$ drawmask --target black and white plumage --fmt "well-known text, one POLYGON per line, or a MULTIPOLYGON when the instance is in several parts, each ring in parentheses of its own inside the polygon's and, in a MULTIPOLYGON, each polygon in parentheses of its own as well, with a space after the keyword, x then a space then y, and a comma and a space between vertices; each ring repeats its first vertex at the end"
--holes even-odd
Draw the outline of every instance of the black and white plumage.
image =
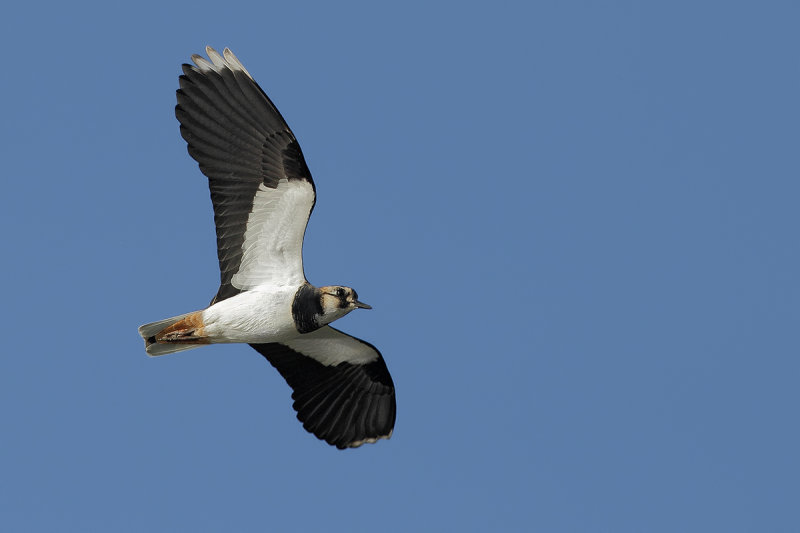
POLYGON ((148 355, 161 355, 213 343, 247 342, 279 371, 291 388, 298 419, 309 432, 341 449, 392 436, 396 410, 394 384, 381 354, 374 346, 330 327, 329 323, 357 308, 371 308, 361 302, 353 288, 337 286, 313 287, 305 278, 302 261, 302 244, 306 225, 316 200, 315 186, 297 140, 277 109, 230 49, 221 54, 207 46, 208 59, 193 54, 194 65, 184 64, 177 97, 176 115, 189 152, 209 181, 216 228, 221 284, 208 308, 139 327, 148 355))

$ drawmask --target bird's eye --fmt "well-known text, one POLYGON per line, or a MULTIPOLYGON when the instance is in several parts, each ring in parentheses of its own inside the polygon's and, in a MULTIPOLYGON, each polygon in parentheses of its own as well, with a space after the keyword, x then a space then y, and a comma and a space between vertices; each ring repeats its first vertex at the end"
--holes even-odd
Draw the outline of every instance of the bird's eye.
POLYGON ((340 298, 344 297, 345 293, 343 288, 340 287, 336 289, 336 296, 340 298))

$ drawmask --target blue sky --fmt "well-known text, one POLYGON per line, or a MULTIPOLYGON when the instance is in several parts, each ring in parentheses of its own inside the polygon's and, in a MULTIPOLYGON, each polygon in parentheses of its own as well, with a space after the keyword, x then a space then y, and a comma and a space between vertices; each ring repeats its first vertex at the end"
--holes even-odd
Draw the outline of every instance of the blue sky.
POLYGON ((5 51, 0 136, 5 192, 0 199, 6 253, 1 263, 4 339, 0 364, 0 525, 7 531, 545 531, 549 532, 796 531, 800 528, 798 389, 800 130, 799 8, 792 2, 654 2, 406 3, 215 3, 185 2, 14 4, 0 20, 0 40, 5 51), (180 64, 207 45, 231 48, 277 105, 298 137, 317 185, 318 202, 305 239, 305 267, 312 284, 350 284, 375 310, 350 314, 336 325, 380 347, 397 385, 398 419, 392 440, 342 453, 310 437, 294 419, 288 387, 259 355, 245 346, 216 346, 156 359, 145 357, 137 325, 206 306, 218 287, 213 225, 206 181, 186 152, 173 112, 180 64))

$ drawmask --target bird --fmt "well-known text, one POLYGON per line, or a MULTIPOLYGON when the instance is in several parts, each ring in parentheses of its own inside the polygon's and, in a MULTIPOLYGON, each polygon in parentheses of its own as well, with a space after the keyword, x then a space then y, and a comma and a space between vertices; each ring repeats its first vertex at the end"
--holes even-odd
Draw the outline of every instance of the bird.
POLYGON ((383 357, 374 345, 329 326, 355 309, 371 309, 351 287, 337 285, 317 287, 308 282, 303 270, 302 247, 307 223, 316 202, 316 187, 297 139, 274 104, 235 55, 226 47, 222 54, 207 45, 205 57, 195 54, 182 65, 175 114, 189 153, 208 180, 215 221, 220 286, 207 308, 139 326, 148 356, 159 356, 217 343, 248 343, 278 371, 292 390, 293 407, 305 430, 338 449, 352 448, 392 437, 396 416, 395 387, 383 357))

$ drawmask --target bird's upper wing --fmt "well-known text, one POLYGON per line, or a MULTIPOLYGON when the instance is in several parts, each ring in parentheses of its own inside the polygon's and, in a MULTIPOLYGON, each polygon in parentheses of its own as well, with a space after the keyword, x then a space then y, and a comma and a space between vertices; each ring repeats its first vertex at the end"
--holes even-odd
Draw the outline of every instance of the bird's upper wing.
POLYGON ((321 439, 341 449, 390 437, 393 430, 396 413, 395 391, 393 382, 382 356, 374 346, 326 325, 318 330, 281 343, 250 344, 277 369, 293 390, 294 408, 305 429, 321 439))
POLYGON ((177 96, 176 116, 180 122, 181 134, 188 144, 188 151, 208 178, 215 217, 221 284, 213 303, 261 285, 299 285, 305 281, 302 263, 302 242, 307 222, 315 202, 314 184, 296 138, 274 105, 230 50, 225 49, 223 55, 207 46, 208 60, 197 55, 192 56, 193 65, 184 64, 177 96))

